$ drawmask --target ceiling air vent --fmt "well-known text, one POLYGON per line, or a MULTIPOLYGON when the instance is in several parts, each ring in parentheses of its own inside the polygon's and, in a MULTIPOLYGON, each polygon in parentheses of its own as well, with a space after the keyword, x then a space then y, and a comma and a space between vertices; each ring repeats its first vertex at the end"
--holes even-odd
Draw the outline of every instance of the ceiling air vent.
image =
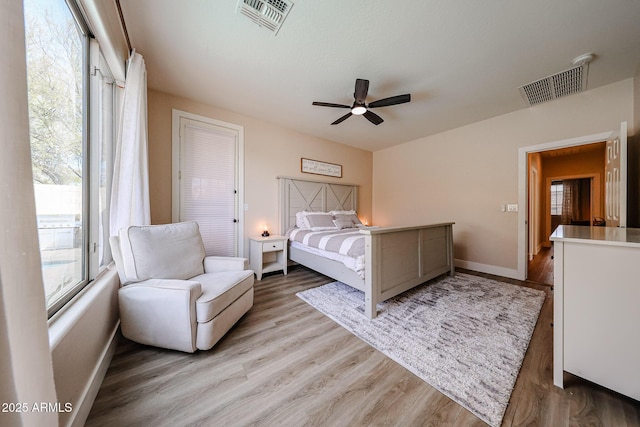
POLYGON ((584 63, 570 69, 530 83, 519 88, 521 94, 528 105, 533 105, 552 100, 565 96, 581 92, 585 90, 587 85, 588 63, 584 63))
POLYGON ((260 26, 268 29, 276 35, 281 26, 293 5, 292 1, 286 0, 239 0, 237 8, 244 15, 260 26))

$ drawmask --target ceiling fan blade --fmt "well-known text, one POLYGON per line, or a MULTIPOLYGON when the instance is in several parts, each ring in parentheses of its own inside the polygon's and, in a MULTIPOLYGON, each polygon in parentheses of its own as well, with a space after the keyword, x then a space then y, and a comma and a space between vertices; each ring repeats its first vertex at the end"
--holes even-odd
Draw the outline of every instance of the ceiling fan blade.
POLYGON ((321 102, 313 102, 312 105, 328 107, 345 108, 351 108, 351 106, 340 104, 329 103, 321 102))
POLYGON ((364 104, 368 93, 369 81, 364 79, 356 79, 355 89, 354 96, 356 104, 364 104))
POLYGON ((368 110, 362 115, 372 123, 375 125, 378 125, 384 121, 381 117, 376 114, 368 110))
POLYGON ((411 98, 411 94, 403 94, 405 95, 400 95, 382 99, 372 102, 368 104, 368 108, 373 108, 382 107, 400 104, 410 102, 411 98))
POLYGON ((332 123, 330 124, 332 125, 336 125, 342 122, 351 116, 353 115, 351 114, 353 113, 349 112, 332 123))

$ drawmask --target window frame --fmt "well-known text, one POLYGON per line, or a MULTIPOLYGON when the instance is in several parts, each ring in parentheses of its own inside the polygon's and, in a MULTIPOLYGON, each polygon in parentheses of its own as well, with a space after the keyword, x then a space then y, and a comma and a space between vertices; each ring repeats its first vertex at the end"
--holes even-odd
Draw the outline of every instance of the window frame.
POLYGON ((107 166, 109 183, 106 187, 110 190, 113 176, 113 163, 116 145, 118 96, 116 82, 112 74, 96 39, 92 38, 89 45, 90 69, 89 75, 90 83, 89 90, 90 94, 89 107, 89 154, 90 158, 89 175, 89 202, 90 208, 89 243, 87 248, 89 256, 89 279, 94 280, 108 265, 112 260, 108 237, 108 219, 110 203, 110 191, 106 196, 106 208, 104 212, 107 221, 102 221, 107 233, 101 236, 100 229, 101 216, 100 212, 101 164, 104 145, 104 122, 105 114, 110 115, 111 128, 110 132, 111 140, 108 148, 110 161, 107 166), (103 100, 103 80, 107 80, 112 85, 110 97, 111 101, 109 112, 105 112, 103 100), (102 251, 107 254, 103 263, 100 257, 100 240, 102 236, 102 251))

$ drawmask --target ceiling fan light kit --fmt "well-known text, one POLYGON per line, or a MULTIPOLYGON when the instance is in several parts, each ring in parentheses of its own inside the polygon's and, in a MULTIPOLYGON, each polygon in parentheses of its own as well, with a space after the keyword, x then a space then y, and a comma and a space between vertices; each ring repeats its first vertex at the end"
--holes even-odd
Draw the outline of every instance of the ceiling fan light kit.
POLYGON ((370 111, 370 109, 400 104, 410 102, 411 98, 410 94, 399 95, 382 99, 366 104, 366 98, 368 93, 369 81, 364 79, 356 79, 354 95, 354 102, 351 106, 342 104, 338 104, 323 102, 313 102, 311 105, 338 108, 347 108, 351 111, 336 120, 331 125, 336 125, 340 123, 353 115, 362 115, 374 125, 378 125, 384 121, 380 116, 370 111))
POLYGON ((360 115, 364 114, 367 110, 366 107, 362 106, 356 106, 350 111, 355 115, 360 115))

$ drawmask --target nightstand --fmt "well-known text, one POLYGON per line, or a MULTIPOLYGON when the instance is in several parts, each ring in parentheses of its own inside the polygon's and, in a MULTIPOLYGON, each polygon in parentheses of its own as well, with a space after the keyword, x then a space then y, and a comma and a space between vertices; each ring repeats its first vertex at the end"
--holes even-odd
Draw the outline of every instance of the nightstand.
POLYGON ((282 270, 285 276, 287 273, 287 237, 276 235, 266 237, 250 237, 250 262, 251 268, 256 274, 257 280, 260 281, 264 273, 282 270))

